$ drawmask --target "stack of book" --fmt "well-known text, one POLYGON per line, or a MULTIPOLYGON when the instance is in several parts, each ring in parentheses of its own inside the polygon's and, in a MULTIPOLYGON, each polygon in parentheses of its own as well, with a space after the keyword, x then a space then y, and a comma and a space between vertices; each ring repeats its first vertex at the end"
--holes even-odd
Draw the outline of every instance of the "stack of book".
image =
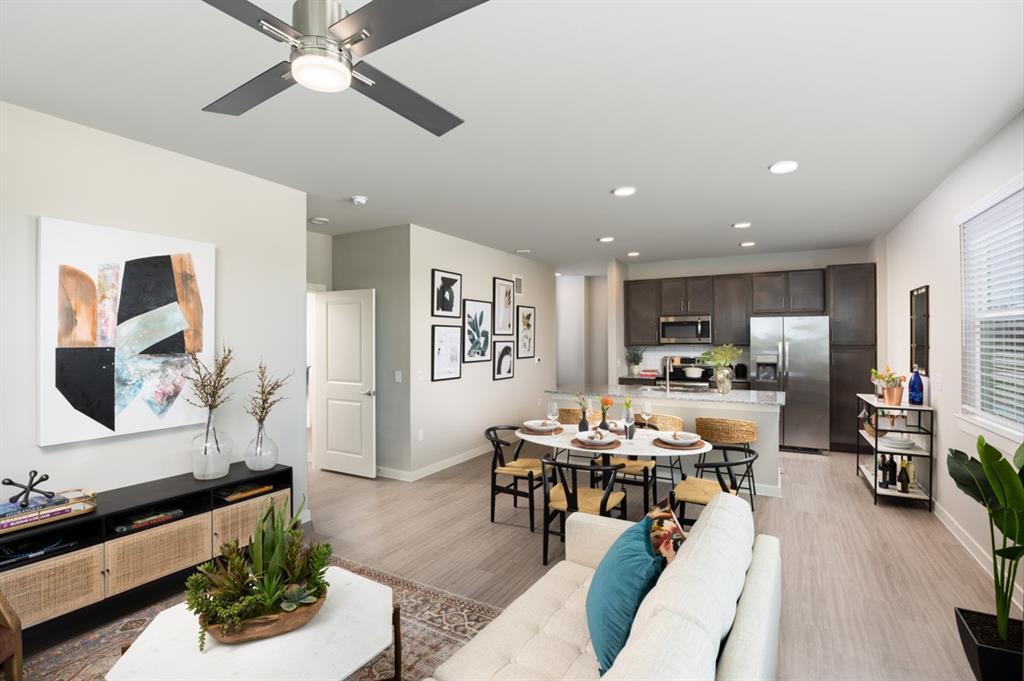
POLYGON ((55 495, 49 499, 41 495, 34 495, 30 497, 28 505, 23 507, 18 503, 0 503, 0 534, 3 534, 95 511, 95 494, 84 490, 68 490, 55 495))
POLYGON ((639 372, 639 377, 644 378, 658 378, 660 374, 658 370, 654 369, 644 369, 639 372))

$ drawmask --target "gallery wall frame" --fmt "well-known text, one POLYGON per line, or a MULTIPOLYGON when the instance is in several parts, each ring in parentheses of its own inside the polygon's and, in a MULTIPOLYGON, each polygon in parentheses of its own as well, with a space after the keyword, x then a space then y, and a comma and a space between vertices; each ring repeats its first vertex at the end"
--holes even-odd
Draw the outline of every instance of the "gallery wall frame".
POLYGON ((459 318, 461 313, 462 289, 462 274, 437 268, 432 268, 431 273, 430 301, 432 317, 440 317, 459 318))
POLYGON ((516 308, 516 359, 530 359, 536 357, 536 332, 537 318, 535 306, 519 305, 516 308))
POLYGON ((492 300, 494 305, 493 332, 495 336, 510 336, 515 334, 515 284, 513 280, 500 277, 492 277, 492 300))
POLYGON ((457 325, 432 325, 431 340, 432 353, 431 358, 431 381, 435 382, 461 379, 461 349, 462 327, 457 325))
POLYGON ((495 340, 493 344, 492 380, 506 380, 514 377, 515 351, 515 342, 511 340, 495 340))
POLYGON ((466 363, 487 362, 491 360, 491 342, 493 335, 493 303, 489 301, 463 298, 462 327, 462 361, 466 363))

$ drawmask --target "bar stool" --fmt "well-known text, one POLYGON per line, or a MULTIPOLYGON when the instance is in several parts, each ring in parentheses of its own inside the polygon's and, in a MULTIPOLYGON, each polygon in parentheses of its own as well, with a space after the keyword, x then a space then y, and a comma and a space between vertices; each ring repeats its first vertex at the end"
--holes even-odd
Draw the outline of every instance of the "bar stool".
MULTIPOLYGON (((756 423, 752 421, 736 419, 705 417, 698 417, 695 424, 696 434, 722 452, 724 461, 729 462, 728 453, 737 446, 749 449, 757 439, 758 427, 756 423)), ((748 480, 748 488, 752 510, 754 506, 754 496, 756 496, 756 483, 751 465, 748 480)), ((698 464, 706 464, 707 454, 703 454, 698 457, 698 464)), ((698 468, 698 477, 702 478, 704 473, 709 468, 698 468)))

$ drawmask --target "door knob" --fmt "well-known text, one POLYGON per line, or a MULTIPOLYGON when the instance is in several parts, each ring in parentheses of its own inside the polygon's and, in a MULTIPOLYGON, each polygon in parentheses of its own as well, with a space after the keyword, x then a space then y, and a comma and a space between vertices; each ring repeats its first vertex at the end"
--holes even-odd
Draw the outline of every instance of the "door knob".
POLYGON ((374 397, 376 393, 376 391, 371 389, 371 390, 365 392, 361 394, 363 394, 370 397, 374 397))

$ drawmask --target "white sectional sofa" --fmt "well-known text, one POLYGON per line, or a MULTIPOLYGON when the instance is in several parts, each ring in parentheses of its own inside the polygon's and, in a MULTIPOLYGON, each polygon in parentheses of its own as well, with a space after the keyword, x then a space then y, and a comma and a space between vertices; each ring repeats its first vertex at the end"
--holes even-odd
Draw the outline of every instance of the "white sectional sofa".
POLYGON ((626 645, 604 677, 599 677, 598 665, 588 632, 585 604, 591 578, 604 553, 631 522, 578 513, 567 521, 566 559, 556 565, 468 643, 434 671, 435 681, 540 681, 598 679, 632 681, 684 679, 689 680, 774 680, 777 660, 781 598, 781 563, 778 538, 765 535, 755 536, 750 506, 742 498, 720 494, 704 509, 674 561, 664 571, 639 608, 626 645))

